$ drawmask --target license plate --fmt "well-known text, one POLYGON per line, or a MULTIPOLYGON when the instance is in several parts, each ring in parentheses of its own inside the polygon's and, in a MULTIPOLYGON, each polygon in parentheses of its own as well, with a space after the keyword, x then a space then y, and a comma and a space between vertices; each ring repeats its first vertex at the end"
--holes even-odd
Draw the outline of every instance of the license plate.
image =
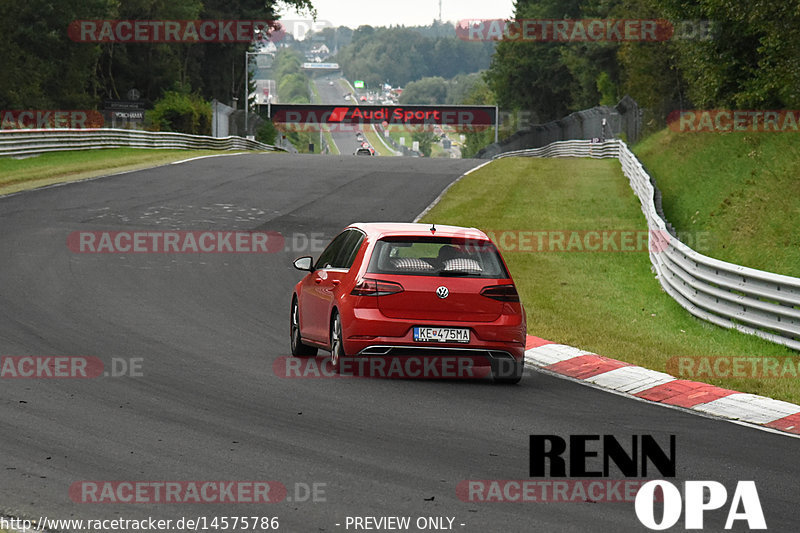
POLYGON ((469 343, 470 337, 469 329, 461 328, 435 327, 413 327, 414 342, 446 342, 469 343))

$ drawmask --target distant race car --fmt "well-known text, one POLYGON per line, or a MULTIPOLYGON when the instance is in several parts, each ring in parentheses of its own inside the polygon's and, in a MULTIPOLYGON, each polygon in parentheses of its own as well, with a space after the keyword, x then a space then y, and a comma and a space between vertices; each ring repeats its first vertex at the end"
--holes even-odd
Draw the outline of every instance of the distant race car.
POLYGON ((358 148, 354 154, 360 156, 365 156, 363 155, 369 156, 373 155, 373 153, 369 148, 365 147, 360 147, 362 148, 358 148))
POLYGON ((377 358, 401 360, 454 357, 491 371, 496 382, 515 383, 520 381, 523 373, 526 326, 525 313, 514 283, 498 250, 484 232, 473 228, 403 223, 357 223, 349 226, 333 239, 315 262, 310 255, 296 259, 293 266, 308 273, 294 287, 290 307, 290 335, 292 356, 315 356, 319 348, 330 352, 330 363, 336 371, 360 358, 377 358))

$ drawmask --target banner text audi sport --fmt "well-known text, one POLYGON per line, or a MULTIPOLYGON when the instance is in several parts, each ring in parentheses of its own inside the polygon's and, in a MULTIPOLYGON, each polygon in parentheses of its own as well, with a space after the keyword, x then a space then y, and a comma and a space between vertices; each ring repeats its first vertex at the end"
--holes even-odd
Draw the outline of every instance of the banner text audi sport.
POLYGON ((411 106, 353 105, 276 104, 270 106, 270 118, 281 129, 305 131, 311 126, 327 125, 328 126, 381 124, 385 126, 403 126, 411 128, 428 125, 452 126, 459 130, 480 131, 496 124, 497 112, 495 106, 437 106, 415 105, 411 106))

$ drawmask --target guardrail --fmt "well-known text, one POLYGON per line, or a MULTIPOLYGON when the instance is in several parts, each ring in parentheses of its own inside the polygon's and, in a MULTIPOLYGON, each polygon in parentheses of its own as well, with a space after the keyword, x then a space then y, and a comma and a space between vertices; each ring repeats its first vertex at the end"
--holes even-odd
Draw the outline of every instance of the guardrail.
POLYGON ((101 129, 70 129, 0 130, 0 156, 30 155, 48 152, 123 147, 161 149, 252 150, 285 151, 281 148, 236 136, 230 136, 221 138, 170 132, 153 132, 134 130, 103 128, 101 129))
POLYGON ((800 278, 771 273, 714 259, 694 251, 675 237, 672 228, 656 208, 655 200, 657 191, 652 180, 639 161, 623 141, 617 139, 600 143, 583 140, 555 142, 541 148, 499 154, 494 159, 517 156, 536 157, 614 157, 619 160, 623 171, 639 200, 648 225, 650 237, 650 259, 662 289, 693 315, 722 327, 736 329, 800 351, 800 278))
POLYGON ((620 147, 616 140, 596 143, 588 140, 571 140, 567 141, 560 141, 554 142, 542 147, 538 148, 505 152, 494 156, 493 159, 518 156, 533 157, 567 157, 618 158, 620 147))

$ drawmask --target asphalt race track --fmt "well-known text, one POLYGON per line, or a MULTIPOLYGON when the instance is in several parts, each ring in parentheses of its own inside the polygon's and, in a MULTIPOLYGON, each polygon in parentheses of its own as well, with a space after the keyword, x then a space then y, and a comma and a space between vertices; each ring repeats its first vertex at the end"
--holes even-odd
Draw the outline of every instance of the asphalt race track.
MULTIPOLYGON (((339 77, 329 76, 314 80, 322 102, 328 104, 348 105, 352 106, 357 104, 353 99, 348 100, 344 100, 343 96, 345 93, 338 81, 339 77), (334 85, 329 85, 328 81, 334 81, 334 85)), ((331 135, 342 155, 353 155, 357 149, 361 147, 361 143, 356 140, 355 132, 357 128, 354 126, 345 126, 343 131, 332 131, 331 135)), ((374 147, 377 151, 379 147, 374 147)))
MULTIPOLYGON (((796 531, 799 440, 640 402, 528 370, 518 386, 497 386, 484 382, 360 379, 288 379, 275 375, 272 363, 289 354, 288 311, 291 286, 303 276, 290 263, 308 251, 310 237, 328 238, 352 221, 410 221, 448 184, 477 161, 255 154, 210 158, 0 198, 0 356, 92 356, 103 360, 107 372, 120 361, 138 364, 135 375, 86 379, 0 379, 0 505, 6 514, 37 518, 160 518, 240 516, 278 516, 282 532, 355 531, 345 526, 347 516, 452 517, 454 530, 468 532, 647 531, 636 518, 633 503, 489 503, 460 501, 455 490, 461 480, 529 479, 529 434, 610 434, 621 440, 647 433, 663 443, 676 434, 677 483, 687 480, 717 480, 732 494, 738 480, 755 480, 769 531, 796 531), (267 254, 80 254, 67 249, 67 235, 78 230, 268 230, 282 233, 290 250, 267 254), (78 504, 70 498, 70 486, 83 481, 210 481, 280 481, 293 499, 271 504, 78 504), (295 491, 315 483, 325 491, 315 501, 296 501, 295 491)), ((721 531, 728 510, 706 513, 707 531, 721 531)))

